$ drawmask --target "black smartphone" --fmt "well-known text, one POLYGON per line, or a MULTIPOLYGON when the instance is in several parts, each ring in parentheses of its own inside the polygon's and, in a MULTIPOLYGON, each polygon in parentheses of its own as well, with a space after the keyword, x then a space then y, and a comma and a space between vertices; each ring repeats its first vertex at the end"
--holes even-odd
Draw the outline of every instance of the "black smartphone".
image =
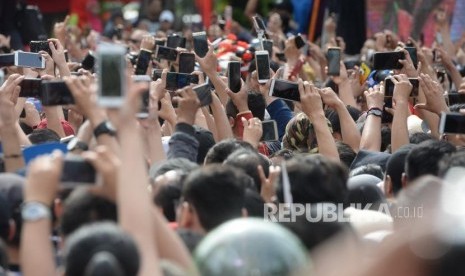
POLYGON ((327 52, 328 68, 328 75, 335 76, 339 76, 340 72, 341 48, 329 48, 327 52))
POLYGON ((269 95, 273 97, 283 98, 288 100, 300 102, 300 95, 298 85, 297 83, 283 80, 275 79, 273 79, 271 83, 269 95))
POLYGON ((193 88, 194 92, 196 93, 198 98, 200 102, 200 105, 201 107, 209 105, 212 103, 212 98, 210 86, 208 83, 204 83, 206 84, 199 85, 193 88))
POLYGON ((166 85, 165 89, 174 91, 175 90, 180 89, 189 85, 190 85, 191 81, 191 75, 182 73, 170 72, 168 72, 167 75, 166 81, 166 85))
POLYGON ((174 34, 167 37, 167 39, 166 46, 170 48, 178 48, 176 47, 185 48, 186 46, 186 38, 178 35, 176 34, 174 34))
POLYGON ((208 44, 206 32, 196 32, 192 34, 193 37, 194 51, 197 55, 198 56, 202 58, 206 55, 209 49, 208 48, 208 44))
POLYGON ((61 179, 61 184, 66 187, 73 187, 77 185, 84 184, 91 185, 96 183, 96 171, 94 167, 88 162, 81 157, 77 155, 67 155, 64 161, 61 179))
POLYGON ((43 51, 47 52, 51 57, 53 55, 49 46, 49 42, 47 41, 31 41, 30 44, 30 51, 36 53, 40 52, 38 51, 43 51))
POLYGON ((83 69, 93 72, 94 71, 95 61, 95 57, 92 52, 88 52, 88 53, 84 58, 81 63, 83 69))
POLYGON ((259 30, 260 31, 266 32, 266 26, 263 20, 260 16, 256 15, 257 16, 253 16, 253 19, 255 27, 258 33, 259 30))
POLYGON ((14 66, 15 62, 15 54, 13 53, 9 54, 0 54, 0 67, 3 67, 14 66))
POLYGON ((157 45, 158 46, 165 46, 166 44, 166 40, 164 39, 155 39, 155 49, 157 45))
POLYGON ((416 69, 418 66, 418 62, 417 51, 415 47, 405 47, 405 50, 407 50, 409 54, 413 64, 416 69))
POLYGON ((279 61, 283 62, 287 62, 287 60, 284 53, 277 53, 275 54, 279 61))
POLYGON ((405 59, 405 56, 403 52, 399 51, 395 51, 393 52, 377 52, 374 54, 373 65, 373 69, 376 70, 385 70, 396 69, 400 69, 404 66, 400 63, 399 64, 399 59, 405 59))
POLYGON ((300 35, 298 35, 294 37, 295 46, 297 49, 301 49, 306 44, 302 36, 300 35))
POLYGON ((14 65, 20 67, 33 68, 44 69, 45 67, 45 60, 40 54, 27 52, 16 51, 14 54, 14 65))
POLYGON ((142 83, 140 82, 146 83, 146 87, 145 91, 143 91, 141 95, 139 112, 136 114, 137 118, 143 119, 148 117, 149 109, 150 91, 150 84, 151 80, 150 76, 146 75, 133 75, 132 78, 133 82, 142 83))
POLYGON ((195 67, 195 54, 191 53, 180 53, 179 56, 179 73, 186 73, 190 74, 194 71, 195 67))
POLYGON ((147 71, 149 65, 151 61, 152 53, 148 51, 142 49, 139 53, 139 54, 136 65, 135 74, 138 75, 145 75, 147 71))
POLYGON ((273 41, 268 39, 265 39, 262 41, 263 45, 263 50, 268 51, 269 56, 272 57, 273 55, 273 41))
POLYGON ((256 51, 255 53, 255 57, 256 67, 258 78, 258 82, 261 84, 265 84, 270 78, 270 67, 269 56, 267 51, 256 51))
POLYGON ((450 113, 442 112, 441 115, 439 126, 439 133, 444 134, 465 134, 465 114, 457 113, 450 113))
POLYGON ((42 79, 38 78, 24 78, 20 84, 21 90, 20 89, 19 97, 20 97, 29 98, 27 97, 39 98, 41 94, 41 85, 42 79))
POLYGON ((58 80, 44 80, 41 84, 41 95, 40 97, 42 105, 47 106, 64 105, 75 104, 74 99, 68 87, 64 81, 58 80))
POLYGON ((155 57, 161 59, 165 59, 171 61, 176 61, 178 53, 176 49, 163 46, 157 46, 156 49, 155 57))
POLYGON ((239 92, 241 88, 241 66, 240 62, 236 61, 230 61, 228 64, 228 86, 231 91, 235 93, 239 92))
POLYGON ((393 119, 393 115, 386 111, 386 108, 392 108, 393 106, 392 101, 392 97, 385 97, 384 100, 383 112, 382 117, 382 124, 392 123, 393 119))
MULTIPOLYGON (((389 77, 385 79, 384 83, 385 91, 384 90, 385 97, 393 97, 394 89, 394 84, 391 77, 389 77)), ((412 85, 412 90, 410 94, 410 97, 418 97, 419 91, 419 82, 418 78, 409 78, 409 80, 412 85)))
POLYGON ((163 69, 153 69, 152 74, 152 80, 155 81, 162 78, 162 75, 163 69))
POLYGON ((263 133, 261 138, 260 141, 278 141, 279 139, 278 134, 276 121, 274 120, 267 120, 262 122, 262 127, 263 133))
POLYGON ((463 93, 453 92, 449 92, 447 96, 448 100, 448 105, 451 106, 455 104, 464 104, 465 102, 465 94, 463 93))

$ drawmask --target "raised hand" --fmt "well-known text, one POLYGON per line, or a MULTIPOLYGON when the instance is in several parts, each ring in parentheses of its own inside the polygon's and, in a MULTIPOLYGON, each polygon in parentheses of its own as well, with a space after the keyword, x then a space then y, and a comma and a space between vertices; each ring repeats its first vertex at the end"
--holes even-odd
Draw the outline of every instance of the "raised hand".
POLYGON ((249 143, 256 148, 258 147, 261 138, 263 133, 262 124, 261 120, 258 118, 251 118, 251 119, 247 121, 248 120, 243 117, 242 116, 242 121, 244 128, 243 136, 243 140, 249 143))
POLYGON ((419 78, 420 82, 420 87, 424 94, 426 99, 426 103, 420 103, 415 105, 415 109, 424 109, 439 115, 443 111, 448 111, 448 107, 444 97, 444 92, 440 84, 432 79, 429 75, 421 74, 419 78))

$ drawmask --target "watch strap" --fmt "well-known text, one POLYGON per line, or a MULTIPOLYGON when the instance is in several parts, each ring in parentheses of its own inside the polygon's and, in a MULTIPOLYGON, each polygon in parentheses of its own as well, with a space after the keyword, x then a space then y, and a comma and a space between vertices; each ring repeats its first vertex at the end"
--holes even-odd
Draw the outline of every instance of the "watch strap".
POLYGON ((94 135, 97 139, 100 135, 107 134, 111 136, 116 136, 116 133, 114 129, 109 121, 105 120, 96 127, 93 132, 94 135), (111 128, 109 127, 110 125, 111 127, 111 128))

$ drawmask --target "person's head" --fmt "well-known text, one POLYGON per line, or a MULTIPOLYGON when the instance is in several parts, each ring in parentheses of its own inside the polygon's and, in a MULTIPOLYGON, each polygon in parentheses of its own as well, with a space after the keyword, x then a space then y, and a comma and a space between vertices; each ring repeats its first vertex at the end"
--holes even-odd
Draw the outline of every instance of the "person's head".
POLYGON ((21 206, 23 202, 23 188, 25 184, 25 179, 18 175, 10 173, 2 173, 0 176, 0 195, 6 200, 7 208, 6 215, 9 215, 8 222, 3 222, 2 229, 2 238, 6 237, 5 242, 7 246, 15 248, 19 247, 22 227, 21 206), (8 227, 5 223, 9 223, 8 227))
POLYGON ((158 177, 170 171, 181 171, 187 174, 188 173, 199 167, 199 165, 187 159, 183 158, 172 158, 160 163, 153 164, 149 171, 150 179, 154 180, 158 177))
POLYGON ((265 203, 259 192, 251 189, 247 188, 245 192, 245 208, 247 212, 247 216, 249 217, 253 217, 262 218, 264 217, 264 207, 263 207, 265 203))
POLYGON ((180 226, 200 232, 207 232, 211 230, 222 223, 231 219, 240 217, 245 214, 244 204, 245 198, 245 187, 251 184, 251 178, 241 171, 226 165, 215 164, 206 166, 198 169, 190 173, 185 180, 182 195, 182 199, 178 221, 180 226))
POLYGON ((258 271, 260 275, 293 275, 307 264, 307 257, 303 246, 300 242, 293 234, 283 227, 276 223, 265 222, 263 219, 248 219, 237 219, 224 224, 219 227, 207 235, 198 246, 194 254, 197 265, 201 275, 255 275, 258 271))
POLYGON ((381 151, 384 152, 390 152, 391 138, 391 133, 392 129, 387 126, 383 126, 381 129, 381 151))
POLYGON ((69 236, 65 244, 64 255, 64 275, 69 276, 79 276, 86 275, 91 276, 104 275, 127 276, 134 276, 138 275, 141 260, 137 246, 132 237, 127 234, 116 225, 112 223, 97 223, 84 226, 79 229, 69 236))
MULTIPOLYGON (((328 109, 325 111, 325 115, 331 124, 333 131, 333 136, 336 140, 341 141, 342 141, 341 127, 339 117, 337 111, 332 109, 328 109)), ((359 110, 354 107, 348 106, 346 107, 355 123, 355 121, 357 121, 361 114, 360 110, 359 110)))
POLYGON ((293 151, 289 149, 282 149, 278 151, 269 156, 272 163, 272 164, 276 165, 280 165, 283 161, 286 161, 290 159, 295 156, 294 151, 293 151))
POLYGON ((440 160, 439 165, 438 175, 440 178, 444 178, 451 167, 461 167, 465 168, 465 151, 461 150, 451 154, 444 157, 440 160))
MULTIPOLYGON (((346 168, 339 162, 333 161, 321 155, 311 155, 307 156, 297 156, 285 163, 287 173, 289 178, 290 186, 293 202, 302 204, 327 202, 332 203, 343 203, 347 193, 347 185, 348 173, 346 168)), ((283 180, 281 176, 277 188, 277 195, 280 202, 284 202, 283 180)))
POLYGON ((114 203, 102 197, 92 194, 86 189, 77 189, 71 193, 64 203, 64 208, 60 223, 61 234, 66 238, 67 237, 76 230, 84 225, 104 221, 110 221, 117 222, 117 208, 114 203))
POLYGON ((254 183, 254 188, 258 191, 260 191, 261 185, 261 180, 257 168, 261 164, 266 177, 269 173, 269 168, 270 164, 268 159, 255 151, 242 149, 236 151, 229 155, 227 159, 223 163, 241 170, 253 179, 254 183))
POLYGON ((442 158, 456 151, 456 148, 451 144, 445 141, 428 140, 421 143, 412 149, 407 156, 405 166, 405 177, 404 181, 408 183, 412 181, 421 176, 430 174, 437 177, 439 169, 439 163, 442 158))
POLYGON ((338 141, 337 140, 336 144, 339 155, 339 157, 342 163, 348 168, 350 167, 352 163, 356 156, 356 152, 348 145, 342 142, 338 141))
POLYGON ((223 163, 227 158, 230 154, 239 149, 246 149, 254 151, 255 150, 252 145, 244 141, 233 139, 228 139, 219 142, 214 145, 208 152, 205 158, 204 164, 223 163))
POLYGON ((169 10, 166 10, 162 11, 159 17, 160 27, 159 29, 165 32, 167 32, 171 30, 172 29, 175 18, 173 13, 169 10))
POLYGON ((377 211, 379 210, 379 203, 385 202, 385 197, 380 188, 376 185, 382 181, 382 179, 368 174, 362 174, 349 178, 347 186, 348 186, 348 193, 346 202, 352 206, 358 209, 363 209, 368 208, 377 211))
POLYGON ((153 198, 155 204, 163 213, 166 219, 171 222, 176 222, 176 206, 179 201, 181 197, 182 189, 184 180, 188 173, 182 171, 176 170, 171 170, 162 175, 158 176, 155 180, 152 186, 152 190, 153 198))
POLYGON ((384 179, 384 174, 383 170, 380 165, 374 164, 366 164, 368 165, 363 165, 351 170, 349 176, 351 177, 364 174, 368 174, 376 177, 380 179, 384 179))
POLYGON ((409 136, 409 142, 412 144, 419 144, 425 141, 429 140, 433 140, 435 138, 430 134, 429 134, 421 132, 417 132, 410 135, 409 136))
POLYGON ((40 144, 52 142, 59 142, 60 140, 60 136, 54 131, 50 129, 46 128, 44 129, 36 129, 31 132, 28 136, 29 139, 32 144, 37 145, 35 144, 40 144))
POLYGON ((283 23, 281 17, 279 13, 272 13, 269 17, 267 24, 267 27, 270 32, 274 33, 283 32, 283 23))
MULTIPOLYGON (((252 91, 248 91, 248 106, 254 117, 256 117, 263 121, 264 120, 266 104, 264 97, 258 92, 252 91)), ((225 108, 230 124, 233 129, 236 129, 237 126, 235 125, 236 121, 236 117, 239 112, 237 108, 230 98, 227 103, 225 108)), ((242 122, 239 123, 242 124, 242 122)))
MULTIPOLYGON (((451 134, 444 134, 443 139, 451 143, 456 146, 459 146, 464 147, 465 145, 465 135, 461 134, 455 134, 457 135, 451 134)), ((455 104, 449 107, 450 112, 460 112, 460 110, 465 109, 465 104, 455 104)))

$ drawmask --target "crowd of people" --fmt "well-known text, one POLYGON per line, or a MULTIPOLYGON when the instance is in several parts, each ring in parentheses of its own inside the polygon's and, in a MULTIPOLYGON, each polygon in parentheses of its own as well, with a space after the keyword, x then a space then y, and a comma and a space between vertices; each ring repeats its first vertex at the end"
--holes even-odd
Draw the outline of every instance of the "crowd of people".
MULTIPOLYGON (((184 27, 181 33, 174 32, 174 13, 165 12, 156 26, 144 20, 129 28, 123 17, 117 15, 110 20, 102 33, 70 27, 67 18, 53 26, 53 38, 47 39, 48 50, 38 52, 45 61, 44 69, 2 64, 4 79, 0 89, 1 172, 0 177, 0 275, 24 275, 28 276, 73 275, 361 275, 463 275, 465 267, 461 261, 465 256, 464 221, 465 134, 460 134, 465 128, 465 103, 459 95, 465 93, 463 43, 451 41, 447 14, 438 14, 436 22, 441 39, 430 47, 412 39, 401 42, 393 31, 383 31, 367 39, 358 56, 344 55, 345 39, 336 35, 337 22, 330 16, 323 25, 325 35, 317 41, 308 41, 304 35, 294 34, 279 9, 266 16, 264 30, 251 18, 252 29, 216 17, 205 31, 209 41, 206 53, 196 52, 192 28, 184 27), (111 108, 100 105, 103 70, 101 45, 117 45, 126 49, 122 105, 111 108), (64 83, 61 93, 70 92, 73 104, 49 105, 40 101, 41 97, 22 97, 29 79, 64 83), (187 74, 198 77, 198 83, 167 90, 168 75, 184 66, 179 59, 182 53, 195 54, 195 69, 187 74), (395 68, 378 69, 373 56, 394 52, 403 53, 395 68), (172 60, 157 56, 158 50, 173 35, 185 42, 169 49, 177 52, 178 59, 172 60), (274 97, 275 84, 283 80, 295 87, 298 95, 274 97), (233 78, 227 69, 231 61, 240 62, 240 90, 229 87, 233 78), (268 41, 269 79, 255 59, 255 53, 264 49, 268 41), (441 118, 454 111, 458 131, 444 131, 441 118), (197 87, 209 84, 211 101, 202 106, 197 87), (275 125, 275 137, 264 139, 264 123, 275 125), (151 82, 137 81, 136 75, 149 75, 151 82), (150 61, 143 67, 142 52, 149 53, 150 61), (329 51, 340 52, 335 63, 329 51), (145 96, 146 116, 140 115, 145 96)), ((12 53, 7 36, 0 36, 1 60, 12 53)))

